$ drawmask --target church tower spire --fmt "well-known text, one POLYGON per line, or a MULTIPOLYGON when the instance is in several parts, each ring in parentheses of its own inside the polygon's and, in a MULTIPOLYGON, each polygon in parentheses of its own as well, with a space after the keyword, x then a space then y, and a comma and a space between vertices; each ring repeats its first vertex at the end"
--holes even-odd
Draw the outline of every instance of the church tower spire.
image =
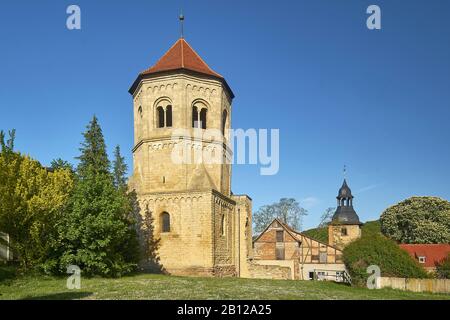
POLYGON ((183 39, 184 37, 184 19, 185 19, 183 14, 181 10, 181 12, 179 16, 180 25, 181 31, 180 38, 183 39))
POLYGON ((360 226, 362 225, 356 212, 353 207, 353 196, 351 190, 348 185, 346 179, 344 179, 343 183, 338 192, 337 199, 337 208, 335 213, 332 218, 332 220, 328 227, 329 240, 329 244, 342 249, 346 245, 361 236, 361 231, 360 226))

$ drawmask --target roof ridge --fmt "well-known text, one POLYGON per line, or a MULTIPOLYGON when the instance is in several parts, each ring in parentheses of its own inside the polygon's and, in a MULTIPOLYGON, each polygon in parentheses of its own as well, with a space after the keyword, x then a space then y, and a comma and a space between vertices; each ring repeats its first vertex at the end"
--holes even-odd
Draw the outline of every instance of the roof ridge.
POLYGON ((148 71, 158 64, 161 61, 166 57, 175 46, 179 43, 181 39, 179 39, 162 55, 154 64, 142 72, 140 73, 144 73, 148 71))
POLYGON ((179 39, 181 40, 181 64, 182 68, 186 67, 184 65, 184 52, 183 47, 184 43, 186 43, 186 41, 184 39, 184 38, 179 39))
MULTIPOLYGON (((207 68, 209 71, 221 77, 222 77, 221 75, 211 69, 210 67, 202 58, 192 47, 188 42, 183 39, 184 41, 191 50, 200 60, 207 68)), ((183 54, 183 51, 182 52, 183 54)))

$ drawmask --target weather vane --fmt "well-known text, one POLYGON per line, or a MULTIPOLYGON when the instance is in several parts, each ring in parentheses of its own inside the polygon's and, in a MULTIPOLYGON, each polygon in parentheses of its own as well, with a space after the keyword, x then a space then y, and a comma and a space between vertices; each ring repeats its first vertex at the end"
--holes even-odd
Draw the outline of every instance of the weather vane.
POLYGON ((181 38, 184 38, 184 16, 182 12, 182 9, 181 12, 179 16, 180 23, 181 27, 181 38))
POLYGON ((347 168, 346 164, 345 166, 344 164, 343 172, 344 180, 346 178, 347 168))

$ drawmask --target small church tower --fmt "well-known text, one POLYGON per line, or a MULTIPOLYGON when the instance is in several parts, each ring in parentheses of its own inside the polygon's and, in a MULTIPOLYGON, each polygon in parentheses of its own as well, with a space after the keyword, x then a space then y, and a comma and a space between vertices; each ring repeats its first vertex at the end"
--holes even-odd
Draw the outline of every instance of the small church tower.
POLYGON ((345 179, 344 180, 343 185, 339 190, 337 198, 337 208, 335 213, 332 218, 332 220, 328 227, 328 232, 329 244, 338 248, 342 249, 351 242, 361 237, 361 222, 353 207, 353 196, 349 187, 345 179))

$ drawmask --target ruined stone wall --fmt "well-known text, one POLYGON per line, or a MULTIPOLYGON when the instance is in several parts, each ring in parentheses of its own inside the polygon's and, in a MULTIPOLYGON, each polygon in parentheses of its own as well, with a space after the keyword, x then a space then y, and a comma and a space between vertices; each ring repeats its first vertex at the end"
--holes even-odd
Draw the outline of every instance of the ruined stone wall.
POLYGON ((294 279, 293 261, 260 261, 250 261, 248 265, 248 274, 245 276, 249 278, 262 279, 270 279, 287 280, 294 279))
POLYGON ((248 269, 248 260, 253 258, 252 237, 252 201, 247 195, 233 195, 232 198, 236 202, 235 213, 235 242, 234 240, 235 248, 235 262, 238 276, 243 277, 247 277, 249 272, 248 269))

